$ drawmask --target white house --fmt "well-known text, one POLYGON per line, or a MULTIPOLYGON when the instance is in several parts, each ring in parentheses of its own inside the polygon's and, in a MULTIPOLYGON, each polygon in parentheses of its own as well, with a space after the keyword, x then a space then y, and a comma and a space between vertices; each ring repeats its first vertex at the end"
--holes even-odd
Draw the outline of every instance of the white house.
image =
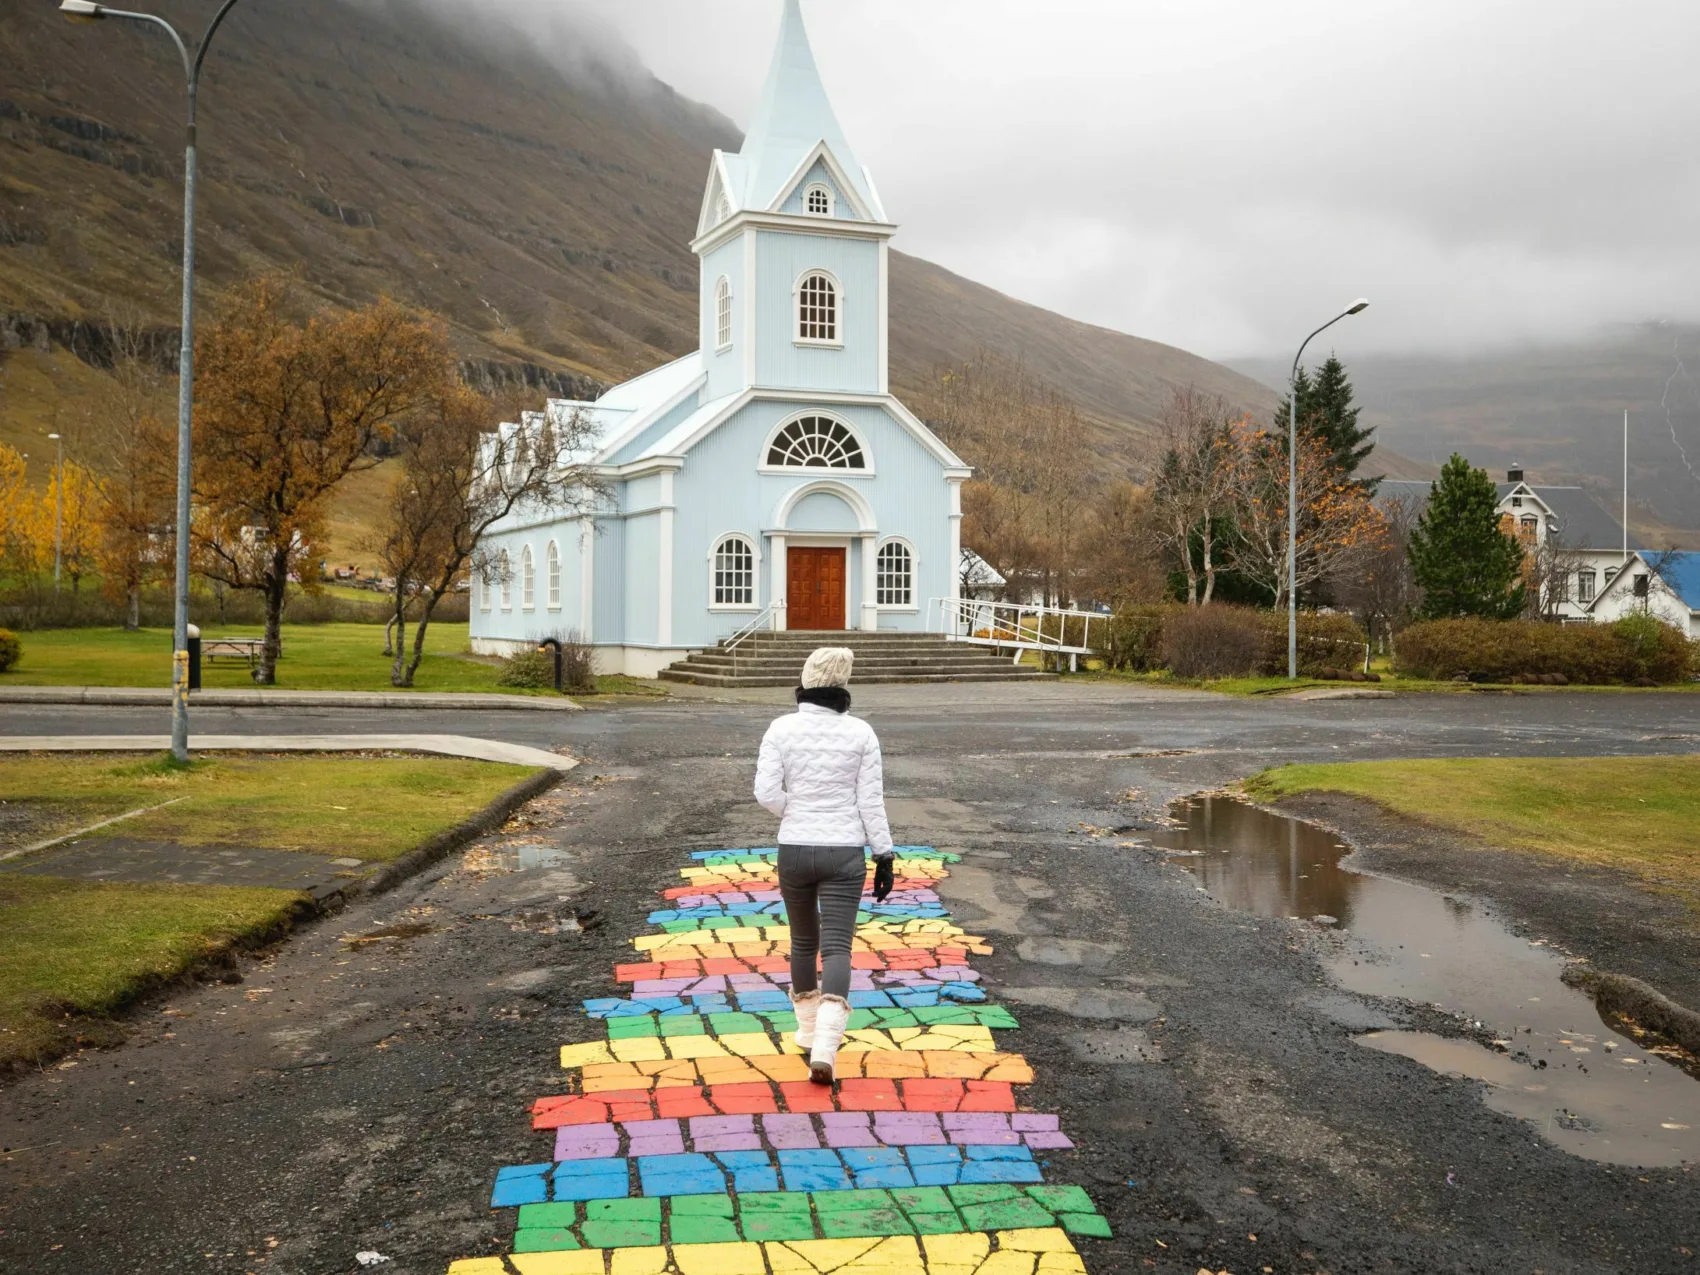
POLYGON ((596 646, 598 671, 650 676, 687 653, 750 626, 810 630, 923 630, 932 598, 954 599, 960 588, 960 486, 971 470, 889 392, 888 244, 897 230, 840 128, 819 77, 796 0, 785 0, 779 40, 756 117, 740 152, 713 154, 693 248, 700 261, 700 350, 616 387, 592 404, 552 400, 546 410, 557 419, 579 411, 596 427, 594 464, 612 486, 612 499, 588 517, 535 507, 495 525, 482 547, 497 569, 475 582, 471 616, 474 649, 503 654, 573 632, 596 646))
POLYGON ((1656 555, 1656 567, 1643 552, 1632 552, 1627 566, 1617 571, 1595 597, 1588 609, 1588 618, 1607 623, 1637 611, 1650 612, 1693 639, 1700 639, 1700 553, 1679 553, 1656 555))

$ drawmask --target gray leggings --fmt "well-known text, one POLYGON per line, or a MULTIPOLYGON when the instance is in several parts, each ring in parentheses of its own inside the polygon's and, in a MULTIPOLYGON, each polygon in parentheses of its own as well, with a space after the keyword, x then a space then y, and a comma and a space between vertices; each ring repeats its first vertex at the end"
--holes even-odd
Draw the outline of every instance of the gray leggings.
POLYGON ((866 880, 866 863, 862 846, 809 846, 779 845, 778 876, 790 928, 790 961, 793 994, 801 994, 820 989, 825 995, 848 998, 851 974, 850 955, 858 907, 866 880), (822 972, 817 981, 816 958, 820 956, 822 972))

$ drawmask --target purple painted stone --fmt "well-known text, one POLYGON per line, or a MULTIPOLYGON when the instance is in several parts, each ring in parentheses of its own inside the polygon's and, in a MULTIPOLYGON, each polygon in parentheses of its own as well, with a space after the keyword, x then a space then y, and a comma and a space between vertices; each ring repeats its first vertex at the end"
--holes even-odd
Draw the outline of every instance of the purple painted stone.
POLYGON ((693 1138, 693 1149, 699 1153, 711 1152, 758 1151, 762 1149, 761 1140, 753 1130, 747 1133, 730 1133, 707 1135, 693 1138))
POLYGON ((881 1144, 865 1124, 859 1127, 845 1125, 825 1127, 823 1139, 826 1145, 832 1148, 857 1147, 875 1147, 881 1144))
POLYGON ((660 1135, 648 1138, 632 1140, 627 1153, 629 1157, 680 1155, 686 1153, 683 1137, 675 1133, 670 1135, 660 1135))
POLYGON ((725 976, 719 975, 714 975, 695 980, 688 980, 690 994, 697 994, 723 992, 726 990, 727 980, 725 976))
POLYGON ((992 1112, 948 1112, 943 1114, 943 1123, 947 1130, 984 1130, 988 1129, 1006 1131, 1010 1129, 1009 1117, 1006 1113, 992 1112))
POLYGON ((775 1148, 784 1150, 795 1149, 817 1149, 821 1145, 810 1116, 803 1114, 768 1114, 761 1118, 763 1131, 768 1142, 775 1148))
POLYGON ((612 1125, 591 1125, 587 1126, 565 1126, 557 1129, 554 1157, 557 1161, 613 1158, 619 1155, 619 1142, 617 1130, 612 1125))
POLYGON ((1060 1128, 1060 1117, 1055 1114, 1026 1112, 1018 1112, 1011 1115, 1011 1127, 1015 1130, 1021 1132, 1054 1131, 1060 1128))
POLYGON ((1023 1135, 1026 1145, 1032 1149, 1070 1149, 1075 1145, 1068 1136, 1059 1131, 1034 1131, 1023 1135))
POLYGON ((761 903, 782 902, 782 893, 777 890, 748 891, 748 901, 761 903))
POLYGON ((909 1113, 877 1112, 874 1121, 876 1135, 887 1146, 941 1145, 946 1141, 935 1113, 909 1113))
POLYGON ((830 1111, 822 1113, 821 1120, 824 1128, 830 1130, 836 1128, 865 1128, 869 1122, 869 1112, 846 1112, 830 1111))
POLYGON ((703 1116, 691 1117, 689 1121, 692 1139, 696 1140, 709 1136, 733 1134, 754 1134, 754 1117, 748 1114, 723 1116, 703 1116))
POLYGON ((766 977, 756 974, 730 975, 731 988, 738 992, 768 990, 772 985, 766 977))

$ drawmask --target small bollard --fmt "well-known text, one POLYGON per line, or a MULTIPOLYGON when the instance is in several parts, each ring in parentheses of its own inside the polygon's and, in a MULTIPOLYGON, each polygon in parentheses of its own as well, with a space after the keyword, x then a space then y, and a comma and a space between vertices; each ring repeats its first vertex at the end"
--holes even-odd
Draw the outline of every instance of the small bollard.
POLYGON ((547 651, 552 654, 553 668, 553 684, 556 692, 561 694, 563 687, 563 664, 561 644, 557 639, 551 638, 540 643, 537 649, 541 651, 547 651))
POLYGON ((189 676, 188 687, 190 691, 199 691, 202 686, 201 651, 201 632, 198 626, 191 624, 187 626, 187 648, 189 668, 189 676))

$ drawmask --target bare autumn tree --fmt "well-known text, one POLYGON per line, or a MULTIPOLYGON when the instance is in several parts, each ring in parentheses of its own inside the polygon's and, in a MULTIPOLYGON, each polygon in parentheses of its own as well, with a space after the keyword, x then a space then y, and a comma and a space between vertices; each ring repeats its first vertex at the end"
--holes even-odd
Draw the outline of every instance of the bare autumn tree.
POLYGON ((1152 511, 1159 541, 1179 565, 1186 579, 1188 605, 1208 605, 1214 594, 1220 559, 1218 542, 1224 517, 1232 507, 1235 489, 1228 436, 1233 416, 1224 398, 1202 396, 1191 386, 1174 390, 1160 421, 1161 454, 1152 488, 1152 511))
POLYGON ((1384 522, 1385 535, 1358 560, 1344 559, 1330 584, 1340 603, 1356 615, 1371 640, 1377 642, 1384 653, 1394 632, 1415 615, 1422 596, 1407 554, 1410 534, 1422 512, 1424 502, 1411 495, 1380 496, 1375 502, 1384 522))
POLYGON ((1525 618, 1553 621, 1560 619, 1562 605, 1571 600, 1571 588, 1577 572, 1587 564, 1586 559, 1567 543, 1556 529, 1550 529, 1544 538, 1526 547, 1523 573, 1525 586, 1525 618))
POLYGON ((397 634, 391 676, 393 685, 410 688, 423 657, 427 633, 436 604, 476 573, 488 584, 501 568, 482 546, 485 535, 499 522, 514 516, 586 519, 583 535, 593 534, 588 517, 609 494, 609 485, 591 463, 598 437, 592 421, 577 411, 523 412, 516 423, 500 424, 503 405, 459 384, 423 411, 413 414, 399 432, 403 469, 389 501, 381 542, 374 546, 396 585, 393 599, 397 634), (409 598, 417 596, 419 610, 409 654, 406 611, 409 598))
MULTIPOLYGON (((1238 535, 1234 548, 1233 565, 1249 582, 1272 593, 1276 610, 1285 606, 1288 594, 1288 459, 1285 436, 1256 425, 1247 416, 1229 426, 1225 442, 1238 535)), ((1314 435, 1301 435, 1297 460, 1298 526, 1296 573, 1299 590, 1349 569, 1386 542, 1385 520, 1363 487, 1337 466, 1326 443, 1314 435)))
POLYGON ((287 317, 281 280, 261 277, 237 289, 228 311, 198 349, 194 495, 201 511, 193 531, 200 572, 231 587, 259 591, 265 601, 265 635, 255 681, 274 683, 284 608, 292 580, 309 590, 318 588, 317 574, 303 569, 324 532, 332 492, 350 473, 377 463, 373 448, 410 415, 444 399, 453 383, 455 361, 441 326, 386 299, 353 312, 317 314, 302 324, 287 317))
POLYGON ((115 355, 111 383, 96 410, 91 433, 102 478, 98 488, 95 555, 104 595, 125 607, 125 628, 134 630, 140 627, 140 598, 144 589, 160 578, 172 559, 175 442, 167 422, 167 385, 146 356, 139 321, 113 323, 108 330, 115 355))
POLYGON ((1156 549, 1159 535, 1153 503, 1148 492, 1132 482, 1120 481, 1110 484, 1093 504, 1081 560, 1080 586, 1091 600, 1117 606, 1158 600, 1164 592, 1164 574, 1156 549))
POLYGON ((1071 598, 1086 524, 1085 512, 1099 485, 1083 421, 1074 405, 1015 360, 984 349, 967 363, 939 372, 930 410, 940 434, 975 468, 975 476, 963 488, 963 540, 1010 582, 1025 582, 1047 602, 1071 598))

